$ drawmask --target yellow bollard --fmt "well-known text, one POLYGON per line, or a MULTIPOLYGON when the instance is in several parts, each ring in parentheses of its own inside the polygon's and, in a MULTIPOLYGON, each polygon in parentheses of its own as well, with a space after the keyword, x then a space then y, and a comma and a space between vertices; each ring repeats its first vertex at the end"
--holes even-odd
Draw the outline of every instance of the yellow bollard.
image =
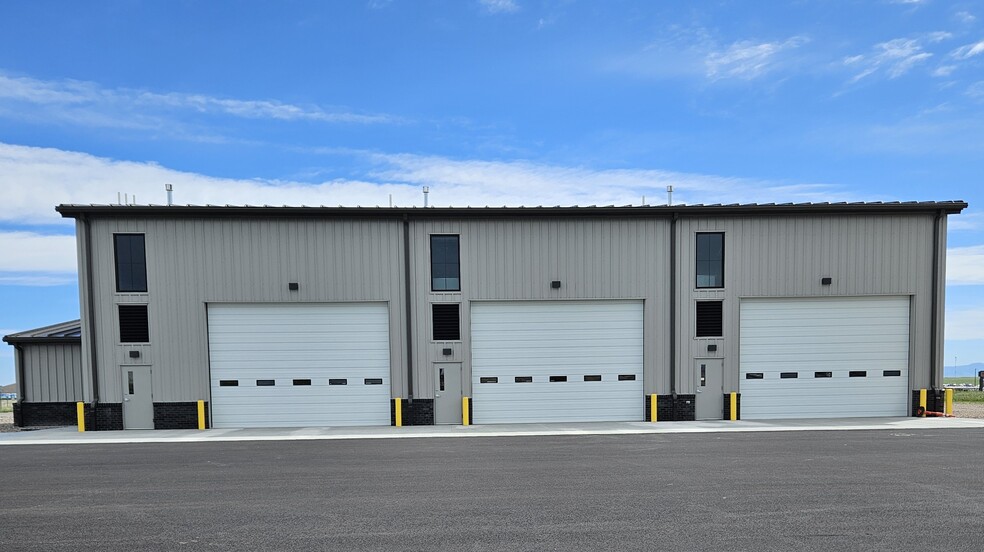
POLYGON ((395 426, 398 427, 402 427, 402 402, 400 397, 394 398, 395 426))
POLYGON ((651 422, 657 422, 658 417, 657 412, 658 397, 655 393, 650 396, 650 402, 651 422))
POLYGON ((953 389, 945 389, 945 413, 948 417, 953 415, 953 389))
POLYGON ((204 400, 197 400, 198 424, 198 429, 203 431, 206 427, 205 411, 204 400))
POLYGON ((738 421, 738 413, 737 392, 730 392, 730 421, 738 421))
POLYGON ((78 432, 85 432, 84 403, 82 402, 77 402, 77 416, 78 432))
POLYGON ((466 426, 470 425, 469 408, 469 397, 462 397, 462 425, 466 426))
POLYGON ((922 416, 925 417, 925 413, 927 404, 927 389, 920 389, 919 398, 919 406, 921 407, 921 411, 923 412, 922 416))

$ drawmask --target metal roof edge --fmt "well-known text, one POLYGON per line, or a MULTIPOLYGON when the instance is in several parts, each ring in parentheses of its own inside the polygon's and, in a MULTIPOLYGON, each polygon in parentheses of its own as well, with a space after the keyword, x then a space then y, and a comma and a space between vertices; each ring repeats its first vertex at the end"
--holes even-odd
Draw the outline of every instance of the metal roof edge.
POLYGON ((64 343, 81 342, 81 336, 54 336, 49 334, 54 333, 63 333, 71 331, 81 331, 81 324, 80 319, 77 319, 11 334, 2 337, 2 341, 10 344, 21 343, 64 343))
POLYGON ((143 216, 214 217, 266 216, 275 217, 300 217, 327 216, 361 218, 401 218, 475 217, 502 216, 673 216, 735 215, 880 213, 921 212, 932 213, 943 211, 949 214, 959 213, 969 205, 963 200, 932 202, 867 202, 845 203, 811 203, 647 206, 497 207, 373 207, 248 206, 184 205, 179 206, 151 205, 88 205, 66 204, 59 205, 54 209, 65 218, 77 218, 83 216, 112 217, 143 216))

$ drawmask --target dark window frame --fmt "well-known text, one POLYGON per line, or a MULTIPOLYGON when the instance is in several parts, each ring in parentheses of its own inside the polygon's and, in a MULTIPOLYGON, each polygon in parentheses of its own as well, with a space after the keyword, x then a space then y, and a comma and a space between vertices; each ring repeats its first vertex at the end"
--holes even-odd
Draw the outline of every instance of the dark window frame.
POLYGON ((121 303, 117 305, 117 324, 119 343, 124 344, 151 344, 149 326, 149 305, 144 303, 121 303), (124 339, 124 334, 122 310, 125 309, 142 308, 145 315, 146 340, 130 340, 124 339))
POLYGON ((695 338, 723 338, 724 328, 723 313, 723 300, 701 300, 695 302, 694 313, 694 334, 695 338), (720 331, 715 336, 708 333, 702 333, 701 329, 707 326, 706 320, 702 326, 700 311, 702 304, 718 304, 720 309, 719 318, 717 321, 720 327, 720 331))
MULTIPOLYGON (((460 251, 461 245, 460 234, 431 234, 429 240, 430 252, 430 284, 432 292, 457 292, 461 291, 461 266, 460 251), (435 237, 439 240, 450 238, 454 238, 457 251, 457 260, 455 267, 457 286, 453 287, 443 287, 439 288, 435 286, 435 261, 434 257, 435 245, 435 237)), ((443 262, 439 265, 446 267, 453 263, 443 262)), ((444 277, 443 280, 448 280, 448 277, 444 277)))
POLYGON ((694 283, 696 289, 723 289, 725 286, 725 257, 726 253, 725 232, 698 232, 695 234, 694 249, 694 260, 695 274, 694 283), (700 236, 711 236, 713 235, 720 236, 721 242, 721 246, 720 259, 702 259, 700 253, 700 236), (720 285, 701 285, 700 280, 701 274, 701 262, 720 262, 720 285))
POLYGON ((439 303, 432 303, 432 312, 431 327, 432 341, 437 342, 461 342, 461 307, 460 303, 439 303), (437 317, 450 314, 451 307, 454 307, 454 311, 456 316, 456 325, 454 335, 456 337, 450 337, 451 334, 446 335, 444 334, 438 335, 438 322, 437 317), (440 310, 445 310, 449 312, 439 314, 440 310))
POLYGON ((116 287, 116 293, 146 293, 148 290, 148 276, 146 258, 146 234, 142 233, 113 233, 113 240, 114 264, 115 271, 116 287), (121 285, 121 281, 120 274, 121 270, 120 245, 120 238, 133 238, 139 237, 142 243, 142 258, 140 263, 136 263, 131 259, 127 264, 131 275, 129 279, 132 282, 133 267, 142 265, 143 287, 135 286, 125 289, 121 285))

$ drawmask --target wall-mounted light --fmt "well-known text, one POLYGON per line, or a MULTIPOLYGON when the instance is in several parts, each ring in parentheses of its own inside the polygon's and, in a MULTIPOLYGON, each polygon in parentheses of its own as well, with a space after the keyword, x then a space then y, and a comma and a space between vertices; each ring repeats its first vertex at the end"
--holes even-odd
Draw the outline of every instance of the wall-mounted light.
POLYGON ((288 287, 289 291, 298 291, 299 289, 299 283, 295 282, 290 282, 289 284, 288 282, 288 287))
POLYGON ((830 277, 822 277, 821 280, 821 285, 827 286, 832 284, 832 278, 830 277))
POLYGON ((453 349, 451 348, 443 348, 442 351, 443 355, 446 356, 451 356, 453 353, 453 349))
POLYGON ((129 353, 129 357, 135 359, 140 357, 140 351, 138 350, 130 350, 129 353))
POLYGON ((562 284, 561 285, 561 281, 557 280, 555 280, 551 282, 551 288, 554 289, 560 289, 562 284))
POLYGON ((713 352, 717 351, 717 345, 715 344, 708 344, 707 347, 707 351, 709 352, 713 352))

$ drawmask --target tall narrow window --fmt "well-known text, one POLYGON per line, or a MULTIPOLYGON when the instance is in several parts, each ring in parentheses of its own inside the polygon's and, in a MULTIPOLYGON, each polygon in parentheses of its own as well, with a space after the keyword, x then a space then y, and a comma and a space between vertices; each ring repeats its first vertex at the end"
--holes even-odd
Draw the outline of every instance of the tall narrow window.
POLYGON ((696 238, 696 288, 724 288, 724 233, 697 233, 696 238))
POLYGON ((431 235, 431 263, 432 291, 460 291, 459 235, 431 235))
POLYGON ((115 234, 114 238, 117 292, 147 292, 147 285, 145 249, 144 234, 115 234))
POLYGON ((119 331, 121 343, 149 343, 149 330, 147 305, 118 305, 119 317, 119 331))

